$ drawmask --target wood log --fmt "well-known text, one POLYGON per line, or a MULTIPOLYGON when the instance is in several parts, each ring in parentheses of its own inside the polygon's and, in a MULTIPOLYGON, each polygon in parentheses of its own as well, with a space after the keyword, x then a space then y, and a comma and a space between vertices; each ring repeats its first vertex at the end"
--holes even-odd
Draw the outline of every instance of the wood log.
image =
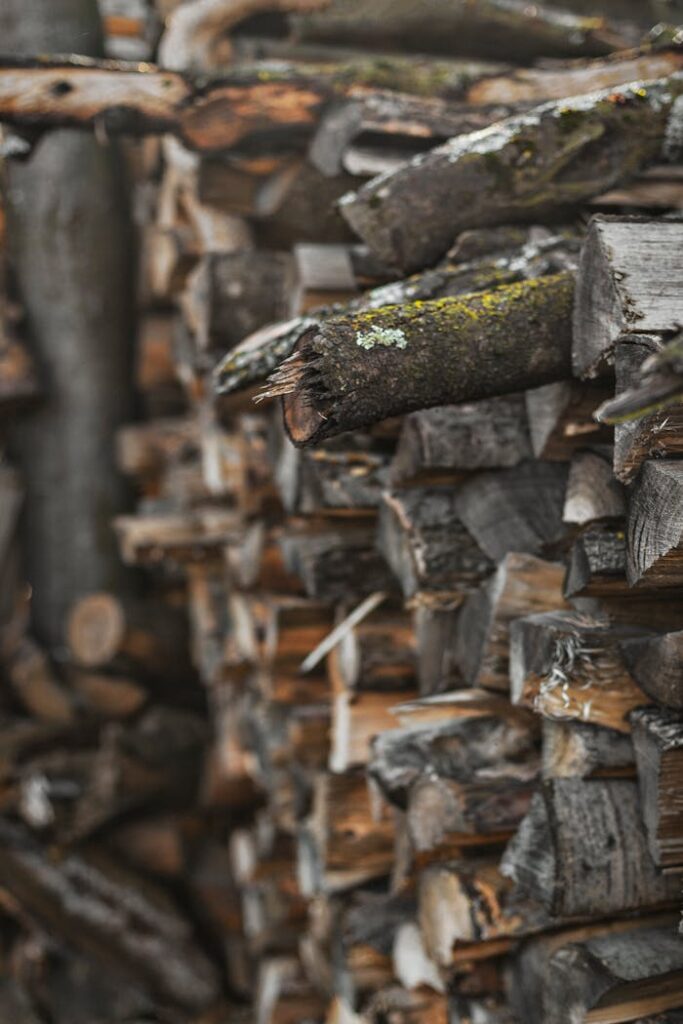
POLYGON ((539 56, 556 57, 603 54, 633 41, 637 36, 631 28, 604 20, 592 21, 557 13, 546 7, 535 7, 532 12, 521 3, 503 3, 498 0, 488 0, 484 3, 439 4, 437 8, 426 4, 407 4, 389 9, 379 0, 370 5, 354 0, 337 0, 330 8, 318 13, 301 14, 292 19, 299 38, 322 41, 331 40, 365 46, 393 44, 401 49, 415 49, 419 51, 508 59, 512 51, 521 63, 539 56))
POLYGON ((682 814, 678 798, 678 773, 683 754, 683 732, 679 714, 669 710, 648 708, 634 712, 631 719, 643 818, 650 852, 655 863, 663 868, 680 871, 683 860, 683 850, 680 839, 682 814))
POLYGON ((463 595, 459 593, 440 593, 431 591, 422 591, 412 599, 417 659, 417 671, 420 693, 427 696, 462 684, 461 674, 456 661, 456 627, 463 595))
POLYGON ((563 516, 564 522, 581 526, 604 519, 622 520, 626 510, 626 499, 622 485, 613 477, 612 468, 611 450, 597 449, 592 451, 580 451, 574 457, 570 467, 563 516))
POLYGON ((530 812, 506 850, 501 866, 503 875, 513 879, 523 892, 540 901, 553 917, 602 916, 655 907, 670 902, 675 893, 673 879, 658 872, 648 850, 645 832, 641 823, 637 783, 633 780, 609 779, 549 779, 534 798, 530 812))
POLYGON ((592 221, 584 247, 577 282, 574 322, 573 366, 576 376, 594 376, 603 370, 606 362, 613 360, 615 346, 624 335, 660 335, 676 325, 681 306, 681 292, 677 285, 677 268, 671 266, 683 237, 683 228, 674 222, 595 217, 592 221))
POLYGON ((276 471, 278 485, 287 511, 295 513, 312 514, 339 509, 369 509, 380 505, 382 490, 387 483, 389 454, 369 436, 356 433, 350 437, 343 437, 312 452, 296 450, 285 437, 281 456, 276 471))
POLYGON ((537 458, 564 461, 572 458, 575 452, 588 444, 609 444, 612 439, 611 432, 595 421, 594 413, 609 391, 609 387, 602 381, 591 382, 562 381, 526 391, 525 397, 527 417, 533 455, 537 458))
MULTIPOLYGON (((549 1014, 555 1012, 554 1006, 549 1005, 549 992, 547 984, 550 961, 557 952, 575 943, 579 944, 593 939, 630 932, 634 929, 633 920, 598 922, 566 928, 533 938, 522 944, 513 956, 506 986, 506 994, 516 1017, 532 1024, 544 1024, 549 1014)), ((671 915, 666 913, 647 915, 639 926, 644 929, 657 928, 671 928, 673 924, 671 915)), ((654 1024, 654 1019, 639 1020, 639 1024, 654 1024)))
POLYGON ((57 863, 20 828, 3 821, 1 825, 3 839, 0 862, 3 884, 43 926, 108 967, 149 987, 161 1000, 192 1011, 203 1010, 218 997, 218 976, 213 964, 192 944, 188 923, 162 894, 122 871, 71 853, 57 863), (111 901, 115 893, 115 911, 111 901), (131 900, 131 890, 137 897, 131 900))
POLYGON ((297 302, 294 264, 290 253, 250 251, 224 254, 212 253, 204 257, 190 276, 182 301, 186 322, 191 329, 198 349, 204 352, 214 352, 232 348, 255 330, 269 323, 290 318, 297 302))
POLYGON ((373 613, 357 625, 347 631, 330 656, 330 673, 333 678, 338 678, 342 686, 349 691, 412 689, 416 678, 416 661, 415 640, 409 616, 401 612, 381 609, 373 613))
POLYGON ((597 417, 614 423, 614 473, 623 483, 632 483, 647 458, 666 456, 677 458, 680 454, 680 441, 681 413, 675 398, 677 383, 675 372, 667 372, 668 353, 677 346, 675 340, 664 345, 657 335, 629 335, 616 345, 614 356, 616 383, 616 398, 595 411, 597 417), (636 402, 638 414, 634 416, 629 412, 617 413, 634 393, 638 396, 641 381, 645 390, 644 402, 638 397, 636 402), (660 382, 663 393, 658 397, 660 382))
POLYGON ((385 263, 411 271, 433 263, 444 253, 458 233, 469 228, 532 219, 558 213, 606 190, 641 168, 660 159, 673 104, 683 85, 676 73, 672 77, 596 92, 588 96, 549 103, 469 136, 461 136, 372 181, 344 198, 341 208, 346 220, 385 263), (408 213, 407 196, 420 196, 408 213), (637 145, 632 131, 639 124, 637 145))
POLYGON ((532 555, 509 553, 504 558, 491 578, 466 599, 457 623, 456 636, 458 664, 467 683, 472 686, 480 686, 506 693, 509 689, 509 626, 519 616, 565 608, 562 590, 564 571, 562 565, 544 561, 532 555))
POLYGON ((630 639, 622 644, 622 651, 630 673, 644 693, 659 704, 678 710, 683 710, 683 688, 681 684, 681 660, 683 656, 683 632, 671 632, 665 634, 630 639))
POLYGON ((683 482, 683 469, 676 460, 650 460, 644 466, 630 497, 627 522, 626 545, 626 573, 629 584, 633 585, 644 579, 656 586, 680 586, 683 576, 679 545, 683 531, 683 523, 680 518, 679 492, 683 482))
POLYGON ((74 724, 77 714, 76 704, 68 690, 63 685, 53 669, 45 652, 28 637, 24 637, 6 659, 3 666, 10 688, 22 706, 36 719, 63 725, 74 724))
POLYGON ((137 672, 169 682, 188 672, 190 667, 186 652, 188 638, 184 616, 160 604, 152 609, 141 603, 126 605, 111 592, 98 592, 78 600, 70 610, 66 632, 66 639, 70 656, 78 666, 88 669, 134 666, 137 672))
POLYGON ((631 776, 635 770, 635 755, 631 736, 615 730, 575 721, 558 721, 551 719, 544 719, 542 728, 543 732, 543 778, 582 778, 631 776))
POLYGON ((279 368, 264 392, 264 396, 284 395, 285 425, 294 444, 312 444, 342 431, 363 427, 393 415, 429 407, 489 397, 568 376, 568 320, 574 281, 568 273, 499 288, 491 293, 381 309, 326 321, 302 335, 292 357, 279 368), (494 371, 487 358, 495 353, 494 371))
POLYGON ((467 404, 439 407, 409 414, 403 421, 400 439, 391 467, 391 480, 393 485, 439 480, 443 477, 455 476, 464 470, 510 467, 531 456, 523 396, 510 396, 467 404))
POLYGON ((565 583, 565 596, 570 599, 581 595, 603 597, 613 594, 621 596, 630 592, 626 579, 626 537, 623 527, 609 524, 590 524, 587 529, 581 531, 572 544, 568 557, 567 572, 565 583))
POLYGON ((623 732, 629 732, 628 715, 634 708, 648 704, 648 698, 637 686, 627 669, 621 649, 621 641, 645 631, 626 626, 611 625, 606 617, 598 618, 567 612, 549 612, 517 619, 510 627, 510 667, 511 695, 513 702, 533 706, 539 713, 552 718, 577 720, 607 727, 623 732))
MULTIPOLYGON (((316 311, 322 318, 412 302, 436 299, 495 289, 503 285, 571 269, 576 265, 577 239, 569 232, 554 233, 536 226, 526 230, 506 229, 497 232, 482 245, 469 244, 470 252, 462 254, 455 248, 444 265, 412 276, 403 281, 395 281, 376 287, 341 306, 332 305, 316 311)), ((285 358, 291 354, 303 334, 313 325, 312 315, 266 329, 248 338, 217 365, 214 372, 215 387, 220 393, 229 392, 266 377, 285 358)))
MULTIPOLYGON (((526 716, 518 717, 512 711, 487 713, 481 709, 462 714, 449 722, 433 725, 386 731, 377 736, 373 743, 373 758, 367 771, 387 799, 401 808, 406 806, 408 790, 424 774, 470 784, 493 777, 508 778, 512 785, 528 786, 538 769, 533 725, 526 716)), ((458 831, 474 832, 470 825, 458 831)))
POLYGON ((339 519, 321 525, 317 531, 308 522, 299 523, 280 538, 287 570, 301 577, 307 595, 318 600, 329 601, 345 600, 350 596, 356 599, 379 590, 391 591, 396 589, 391 573, 383 558, 373 545, 374 533, 372 523, 339 519))
POLYGON ((458 509, 458 491, 454 488, 441 487, 386 492, 380 512, 378 546, 400 583, 405 597, 413 597, 418 590, 457 592, 465 592, 492 569, 492 562, 481 549, 464 524, 458 509))
POLYGON ((453 948, 456 944, 474 943, 531 934, 548 926, 548 916, 540 906, 517 896, 510 881, 501 875, 495 861, 475 862, 458 862, 429 869, 421 875, 419 883, 419 912, 420 926, 427 952, 439 965, 446 967, 452 964, 453 948))
POLYGON ((668 928, 636 928, 629 932, 590 939, 562 948, 552 958, 549 965, 546 1000, 549 1008, 548 1024, 557 1024, 566 1018, 567 1012, 584 1021, 608 1024, 653 1014, 680 1006, 683 995, 683 970, 682 947, 668 928))

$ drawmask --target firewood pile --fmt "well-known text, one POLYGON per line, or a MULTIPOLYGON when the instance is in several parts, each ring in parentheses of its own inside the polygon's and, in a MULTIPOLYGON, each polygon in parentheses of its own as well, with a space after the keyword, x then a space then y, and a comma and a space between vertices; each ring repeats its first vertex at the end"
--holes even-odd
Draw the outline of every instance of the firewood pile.
MULTIPOLYGON (((683 353, 683 29, 683 4, 641 0, 531 4, 517 0, 158 0, 101 0, 108 59, 0 57, 3 160, 28 159, 40 133, 73 126, 107 141, 119 135, 130 177, 137 252, 136 418, 113 438, 118 467, 136 494, 136 507, 106 523, 137 586, 87 592, 69 607, 61 646, 43 644, 33 633, 19 538, 23 479, 8 456, 1 463, 0 1020, 20 1024, 650 1024, 683 1021, 683 942, 679 936, 683 858, 683 353)), ((5 440, 49 396, 50 382, 33 356, 10 258, 11 224, 2 233, 0 401, 5 440)))

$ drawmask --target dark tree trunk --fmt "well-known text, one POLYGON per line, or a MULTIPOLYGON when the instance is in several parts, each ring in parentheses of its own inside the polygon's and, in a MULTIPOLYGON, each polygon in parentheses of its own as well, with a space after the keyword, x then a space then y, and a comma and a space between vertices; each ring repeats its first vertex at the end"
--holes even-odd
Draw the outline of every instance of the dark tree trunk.
MULTIPOLYGON (((110 520, 123 506, 124 489, 114 467, 113 432, 130 414, 132 284, 128 220, 117 156, 110 146, 80 132, 59 131, 41 140, 28 164, 8 164, 8 224, 15 283, 25 310, 29 338, 45 378, 46 402, 14 432, 27 490, 25 525, 27 571, 33 590, 34 629, 50 646, 62 643, 66 611, 72 602, 89 591, 116 587, 120 572, 110 520)), ((95 0, 6 0, 0 13, 0 33, 6 53, 75 51, 97 56, 100 48, 100 24, 95 0)))

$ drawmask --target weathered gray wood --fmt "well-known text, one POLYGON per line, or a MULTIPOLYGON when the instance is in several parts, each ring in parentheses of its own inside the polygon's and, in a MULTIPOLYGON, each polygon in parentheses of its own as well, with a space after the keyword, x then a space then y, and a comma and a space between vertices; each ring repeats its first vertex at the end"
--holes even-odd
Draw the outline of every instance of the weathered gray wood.
POLYGON ((626 500, 623 488, 613 475, 611 461, 611 449, 596 451, 583 451, 575 454, 570 467, 563 513, 563 522, 571 524, 582 525, 604 519, 621 520, 625 513, 626 500))
POLYGON ((675 98, 683 92, 683 78, 676 74, 668 78, 548 104, 468 136, 461 136, 419 157, 392 173, 378 177, 342 199, 341 210, 352 227, 386 263, 410 271, 432 264, 446 251, 456 235, 467 228, 535 219, 565 209, 605 191, 637 170, 660 159, 675 98))
POLYGON ((386 492, 380 511, 378 546, 400 583, 405 596, 410 597, 420 590, 455 592, 467 591, 492 569, 493 563, 483 551, 466 527, 458 510, 459 495, 457 489, 450 487, 432 487, 386 492))
POLYGON ((456 651, 458 664, 468 684, 507 692, 509 688, 509 626, 512 621, 522 615, 563 608, 565 604, 562 592, 564 568, 561 564, 544 561, 532 555, 515 552, 507 554, 500 563, 494 575, 466 600, 461 610, 456 629, 456 651))
MULTIPOLYGON (((683 453, 682 437, 683 417, 677 394, 678 380, 674 367, 661 369, 653 374, 645 373, 650 360, 665 362, 669 349, 658 335, 636 335, 624 336, 616 346, 614 354, 617 398, 607 406, 613 410, 621 398, 627 399, 634 389, 638 392, 641 381, 645 384, 641 414, 636 416, 624 415, 618 416, 614 428, 614 472, 618 479, 626 483, 632 483, 646 458, 667 456, 678 457, 683 453)), ((604 419, 603 410, 598 410, 597 415, 604 419)), ((610 423, 615 419, 613 411, 609 417, 610 423)))
POLYGON ((405 49, 456 55, 510 58, 511 53, 521 62, 540 56, 558 57, 601 54, 636 41, 637 34, 632 27, 607 22, 597 23, 540 6, 530 9, 518 0, 479 0, 475 3, 465 0, 449 3, 444 0, 436 4, 381 0, 336 0, 329 9, 316 13, 297 15, 293 19, 297 34, 301 39, 328 40, 366 46, 393 44, 405 49))
MULTIPOLYGON (((26 572, 32 585, 32 616, 37 634, 52 647, 62 643, 66 612, 74 600, 90 591, 114 586, 123 579, 110 522, 125 504, 124 487, 114 465, 112 437, 119 426, 131 418, 132 358, 132 241, 126 207, 122 169, 111 144, 67 130, 44 137, 28 162, 7 164, 8 235, 18 292, 25 309, 28 337, 42 372, 46 393, 45 403, 15 429, 14 438, 26 486, 25 531, 26 572)), ((0 11, 0 33, 5 53, 65 52, 98 53, 101 29, 94 0, 61 0, 59 5, 48 0, 10 0, 0 11)))
POLYGON ((644 466, 630 496, 627 525, 626 568, 628 581, 632 585, 644 579, 659 586, 680 586, 683 582, 683 553, 679 550, 683 529, 683 464, 674 460, 650 460, 644 466))
POLYGON ((630 671, 636 681, 643 691, 656 702, 680 711, 683 710, 683 632, 670 632, 665 634, 631 639, 622 645, 623 654, 630 671))
POLYGON ((534 457, 538 458, 565 461, 571 458, 576 450, 588 444, 607 443, 611 442, 611 431, 595 421, 594 412, 612 390, 601 382, 580 382, 566 380, 527 391, 525 395, 529 428, 534 457))
POLYGON ((541 902, 554 917, 609 915, 671 903, 677 899, 677 879, 660 875, 652 861, 641 819, 637 784, 635 780, 606 780, 554 779, 545 782, 542 789, 534 798, 530 812, 506 850, 502 863, 503 874, 513 879, 522 890, 541 902))
POLYGON ((405 418, 395 456, 391 465, 391 480, 396 485, 425 477, 436 477, 452 475, 464 470, 510 467, 531 456, 523 396, 510 396, 461 405, 439 407, 410 414, 405 418))
POLYGON ((683 999, 683 945, 669 927, 645 928, 639 927, 629 932, 588 939, 582 943, 571 944, 560 950, 550 959, 545 996, 548 1024, 561 1024, 568 1020, 609 1023, 633 1019, 635 1015, 651 1014, 680 1006, 683 999))
POLYGON ((680 282, 683 265, 683 222, 596 217, 592 222, 584 247, 577 282, 574 313, 573 368, 577 376, 594 376, 613 360, 615 346, 624 335, 669 332, 683 318, 683 287, 680 282))
POLYGON ((656 865, 680 871, 683 866, 683 811, 680 800, 681 778, 683 767, 683 724, 680 713, 662 709, 647 708, 634 712, 631 718, 641 800, 642 815, 648 838, 650 852, 656 865))
POLYGON ((282 395, 286 428, 294 444, 305 445, 346 430, 357 429, 386 418, 424 408, 512 393, 524 387, 565 378, 568 374, 570 311, 574 281, 570 272, 504 286, 490 293, 385 308, 325 321, 303 334, 292 356, 281 365, 264 390, 264 396, 282 395))
POLYGON ((626 581, 626 542, 624 530, 620 525, 595 524, 581 532, 572 544, 567 561, 567 575, 565 583, 565 596, 569 598, 579 596, 605 596, 611 593, 622 595, 628 592, 628 585, 626 581))
POLYGON ((211 253, 204 256, 190 276, 182 298, 182 306, 186 322, 192 331, 197 348, 203 352, 217 352, 232 348, 257 329, 273 322, 289 319, 296 309, 298 288, 294 260, 289 253, 255 250, 230 253, 211 253))

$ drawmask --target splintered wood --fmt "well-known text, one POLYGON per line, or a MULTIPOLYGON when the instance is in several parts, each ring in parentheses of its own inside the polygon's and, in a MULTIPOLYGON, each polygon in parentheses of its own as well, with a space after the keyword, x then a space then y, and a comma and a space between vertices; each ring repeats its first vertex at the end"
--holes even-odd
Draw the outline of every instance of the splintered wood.
POLYGON ((28 160, 59 130, 94 131, 102 144, 122 146, 134 206, 138 302, 134 375, 139 419, 120 430, 109 449, 138 504, 112 519, 105 493, 96 530, 112 539, 135 579, 127 591, 107 580, 70 603, 59 645, 45 645, 31 627, 31 589, 24 583, 19 525, 36 500, 10 462, 14 423, 53 401, 53 381, 32 348, 33 326, 16 291, 12 227, 0 208, 0 421, 4 428, 0 496, 0 1021, 26 1024, 682 1024, 683 948, 678 932, 683 866, 683 239, 683 61, 678 0, 546 0, 100 0, 107 61, 38 53, 0 61, 2 160, 28 160))

